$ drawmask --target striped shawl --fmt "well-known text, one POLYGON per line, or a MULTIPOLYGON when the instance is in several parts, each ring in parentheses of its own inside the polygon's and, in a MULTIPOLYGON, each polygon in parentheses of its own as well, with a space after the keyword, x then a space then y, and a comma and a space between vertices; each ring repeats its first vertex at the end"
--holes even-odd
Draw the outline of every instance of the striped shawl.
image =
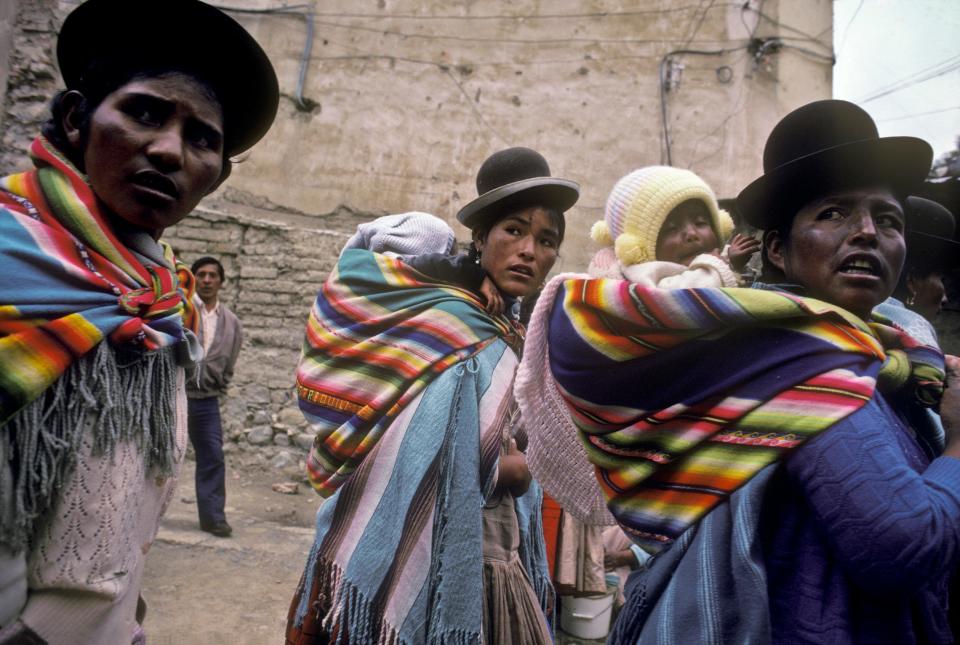
POLYGON ((342 485, 381 438, 388 425, 439 373, 481 350, 499 337, 518 342, 519 330, 502 317, 487 316, 480 301, 470 292, 450 285, 440 284, 397 260, 364 250, 346 250, 318 295, 309 317, 302 354, 297 370, 297 390, 300 408, 317 433, 307 462, 310 481, 319 494, 328 497, 342 485))
MULTIPOLYGON (((512 385, 518 359, 505 342, 498 339, 470 358, 443 372, 393 418, 380 439, 344 485, 320 507, 316 522, 316 539, 291 609, 286 642, 291 645, 330 641, 337 643, 420 645, 426 643, 477 644, 481 643, 482 607, 482 507, 496 480, 496 467, 503 435, 513 410, 512 385)), ((520 558, 544 609, 551 593, 540 520, 541 490, 535 485, 515 503, 521 535, 520 558)))
MULTIPOLYGON (((31 153, 36 169, 0 178, 0 292, 0 425, 50 387, 72 363, 108 338, 112 344, 153 350, 172 345, 184 338, 183 326, 194 327, 196 318, 190 301, 193 291, 193 275, 181 264, 176 272, 160 266, 145 266, 116 237, 98 207, 96 198, 85 178, 42 136, 32 143, 31 153)), ((174 266, 173 252, 166 246, 167 264, 174 266)))
POLYGON ((174 348, 197 323, 192 305, 193 277, 185 266, 177 263, 169 246, 150 250, 154 262, 144 263, 114 235, 87 180, 41 136, 30 147, 35 170, 0 178, 0 465, 10 469, 11 487, 0 491, 0 543, 16 552, 27 547, 36 522, 50 508, 63 486, 69 485, 86 426, 92 427, 95 455, 110 455, 119 441, 134 441, 143 455, 145 466, 169 475, 176 460, 174 406, 178 371, 174 348))
POLYGON ((549 320, 550 369, 576 424, 613 516, 635 541, 652 552, 661 550, 765 467, 864 405, 877 387, 906 391, 923 405, 935 404, 943 390, 943 355, 878 320, 867 324, 841 308, 781 291, 753 289, 653 289, 618 280, 571 278, 558 287, 549 320))

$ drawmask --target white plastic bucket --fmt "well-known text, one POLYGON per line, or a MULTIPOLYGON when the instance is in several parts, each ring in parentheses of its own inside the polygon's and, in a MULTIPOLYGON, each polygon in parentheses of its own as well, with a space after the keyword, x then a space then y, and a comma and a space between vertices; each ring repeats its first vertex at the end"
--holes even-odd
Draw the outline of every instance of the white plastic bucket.
POLYGON ((561 616, 560 623, 563 631, 574 637, 593 640, 605 638, 609 632, 614 596, 613 592, 599 595, 577 596, 561 596, 561 616))

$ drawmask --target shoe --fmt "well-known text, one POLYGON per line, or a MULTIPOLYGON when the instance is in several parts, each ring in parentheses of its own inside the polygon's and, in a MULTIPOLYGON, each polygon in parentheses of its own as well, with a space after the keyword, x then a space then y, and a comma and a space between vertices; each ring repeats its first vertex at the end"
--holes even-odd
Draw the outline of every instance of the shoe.
POLYGON ((232 528, 224 519, 219 521, 209 522, 201 522, 200 525, 201 530, 210 533, 214 536, 224 538, 232 536, 232 528))

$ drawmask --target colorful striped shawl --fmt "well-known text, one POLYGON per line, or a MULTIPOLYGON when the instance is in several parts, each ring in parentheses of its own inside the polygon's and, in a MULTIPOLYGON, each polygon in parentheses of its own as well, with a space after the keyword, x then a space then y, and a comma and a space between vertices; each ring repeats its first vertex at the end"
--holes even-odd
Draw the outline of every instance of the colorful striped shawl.
MULTIPOLYGON (((511 420, 513 405, 511 389, 518 358, 503 340, 495 340, 474 356, 442 373, 402 410, 354 473, 317 512, 315 541, 289 615, 287 644, 328 642, 324 635, 336 634, 329 643, 416 645, 428 643, 481 645, 483 541, 482 506, 494 487, 502 438, 511 420)), ((521 538, 519 556, 544 609, 549 604, 551 592, 540 523, 541 492, 535 484, 515 503, 521 538)))
POLYGON ((549 325, 550 367, 571 412, 614 517, 635 541, 654 553, 663 548, 763 468, 864 405, 877 387, 909 388, 917 400, 928 405, 938 400, 943 386, 943 358, 937 349, 923 346, 896 329, 877 322, 867 324, 846 311, 823 302, 778 291, 754 289, 653 289, 618 280, 568 279, 558 289, 549 325))
MULTIPOLYGON (((86 179, 42 136, 32 143, 31 154, 36 169, 0 179, 0 289, 0 426, 55 382, 71 364, 107 338, 115 345, 128 344, 148 351, 171 345, 184 338, 183 327, 195 328, 195 315, 190 299, 194 288, 193 277, 183 265, 177 265, 177 272, 161 267, 144 265, 113 234, 86 179)), ((170 267, 176 265, 171 249, 165 245, 165 256, 170 267)))
POLYGON ((435 282, 396 259, 357 249, 345 251, 321 290, 310 313, 301 359, 297 369, 297 389, 300 408, 317 433, 308 458, 308 474, 316 491, 327 498, 337 490, 372 449, 396 415, 419 394, 428 383, 447 368, 475 354, 497 338, 517 339, 520 332, 503 317, 493 318, 486 314, 480 301, 468 291, 435 282))

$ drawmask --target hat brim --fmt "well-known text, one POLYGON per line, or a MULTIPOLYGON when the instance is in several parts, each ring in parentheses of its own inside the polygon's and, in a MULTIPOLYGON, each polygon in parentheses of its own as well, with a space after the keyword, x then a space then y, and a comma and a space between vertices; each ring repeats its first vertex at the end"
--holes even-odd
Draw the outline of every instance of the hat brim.
POLYGON ((920 231, 908 229, 905 233, 905 237, 907 249, 907 263, 930 268, 938 267, 942 271, 950 271, 960 266, 960 244, 955 240, 920 231))
POLYGON ((506 184, 483 194, 466 205, 457 214, 458 221, 473 231, 489 223, 510 208, 519 208, 538 205, 554 209, 562 214, 576 203, 579 197, 579 185, 575 182, 564 179, 549 177, 535 177, 506 184))
POLYGON ((193 74, 211 85, 221 103, 224 115, 224 152, 229 157, 247 150, 266 134, 276 116, 279 100, 279 87, 275 71, 266 54, 254 38, 237 22, 218 8, 196 0, 88 0, 71 12, 63 23, 57 42, 58 63, 67 88, 75 89, 82 85, 82 77, 94 61, 114 61, 128 68, 141 64, 145 68, 168 67, 193 74))
POLYGON ((888 188, 902 199, 922 183, 931 166, 933 155, 931 146, 921 139, 910 137, 885 137, 854 142, 820 151, 775 168, 745 187, 737 197, 737 206, 746 221, 754 227, 765 230, 774 229, 791 220, 798 210, 810 200, 837 190, 851 188, 880 186, 888 188))

